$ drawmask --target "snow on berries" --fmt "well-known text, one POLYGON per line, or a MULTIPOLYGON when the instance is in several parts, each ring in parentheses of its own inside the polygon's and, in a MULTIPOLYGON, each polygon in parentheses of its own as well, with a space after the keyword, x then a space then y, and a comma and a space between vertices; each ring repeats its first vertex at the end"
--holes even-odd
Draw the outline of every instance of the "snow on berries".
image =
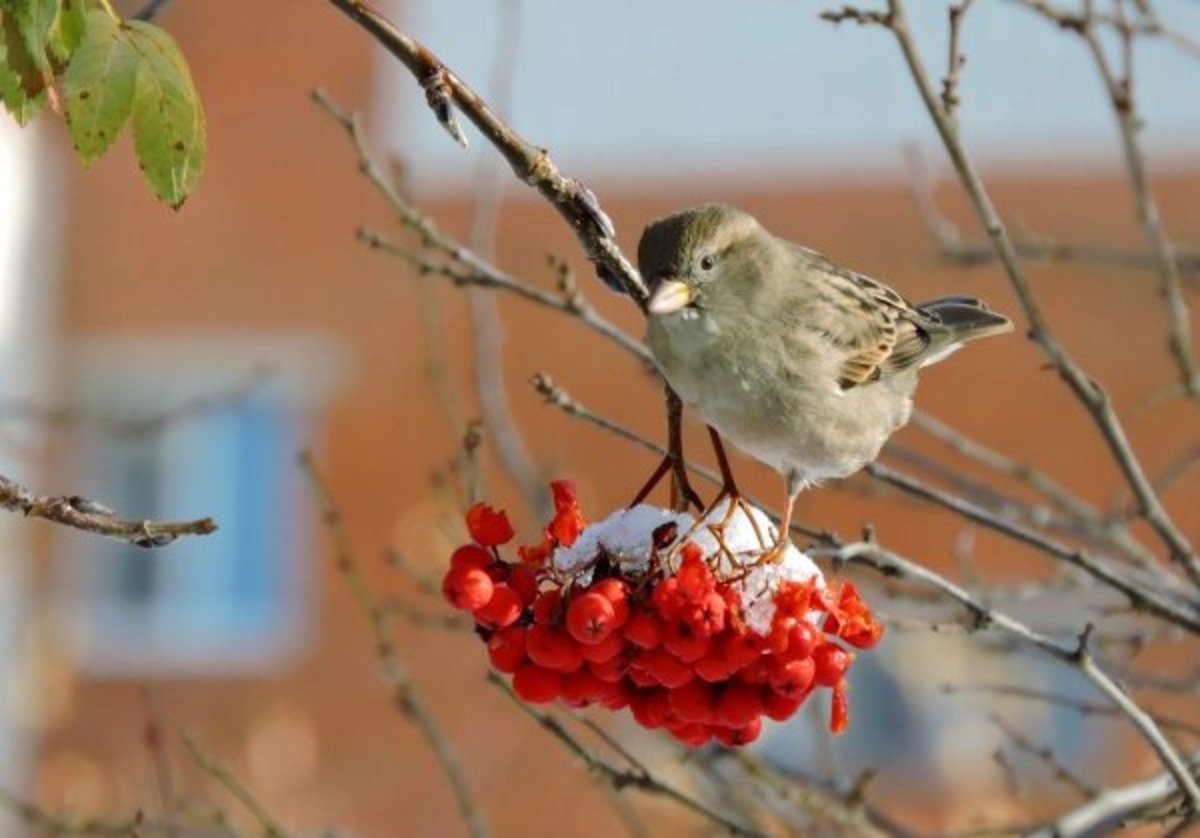
POLYGON ((511 676, 515 694, 532 705, 558 701, 570 707, 598 705, 614 711, 627 709, 642 727, 665 730, 687 745, 699 746, 714 740, 731 747, 749 744, 760 735, 763 716, 780 722, 793 716, 815 689, 832 689, 831 729, 840 733, 848 724, 846 673, 855 656, 846 646, 867 650, 879 642, 883 630, 850 581, 828 585, 816 565, 792 545, 773 557, 776 530, 764 512, 743 503, 718 505, 702 519, 640 503, 588 526, 569 481, 551 483, 556 512, 539 543, 517 547, 514 561, 499 552, 515 535, 504 512, 479 503, 467 512, 467 527, 473 541, 454 550, 443 583, 443 596, 453 608, 471 612, 493 669, 511 676))

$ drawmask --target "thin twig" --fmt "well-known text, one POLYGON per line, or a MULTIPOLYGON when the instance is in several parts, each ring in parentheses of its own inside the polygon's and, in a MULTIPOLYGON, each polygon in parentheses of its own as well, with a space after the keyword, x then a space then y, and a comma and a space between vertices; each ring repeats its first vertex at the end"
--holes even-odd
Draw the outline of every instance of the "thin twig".
POLYGON ((329 0, 332 4, 371 35, 403 64, 426 91, 428 100, 438 119, 453 133, 456 124, 450 111, 452 102, 504 157, 518 179, 534 188, 551 203, 567 223, 606 282, 623 289, 643 311, 649 295, 646 286, 636 269, 618 247, 612 222, 600 207, 595 195, 578 181, 563 175, 546 150, 527 141, 513 130, 478 94, 459 78, 428 48, 400 30, 380 12, 362 0, 329 0))
MULTIPOLYGON (((513 418, 508 402, 503 365, 504 332, 495 295, 478 288, 468 288, 467 295, 472 327, 473 377, 482 415, 500 463, 516 484, 530 509, 539 519, 549 519, 553 513, 552 501, 543 475, 534 463, 523 435, 513 418)), ((483 156, 479 161, 474 180, 472 208, 467 239, 469 250, 488 262, 494 261, 496 229, 499 221, 505 183, 493 157, 483 156)), ((521 17, 521 0, 503 0, 493 48, 493 62, 489 82, 489 97, 497 114, 509 111, 512 85, 520 43, 521 17)))
MULTIPOLYGON (((1098 795, 1079 806, 1057 816, 1054 820, 1026 833, 1037 838, 1064 838, 1108 834, 1125 824, 1134 821, 1142 815, 1163 805, 1179 792, 1176 779, 1170 772, 1163 772, 1148 779, 1122 786, 1102 790, 1098 795)), ((1188 761, 1194 767, 1200 754, 1193 754, 1188 761)))
POLYGON ((1096 661, 1088 646, 1089 629, 1084 631, 1076 644, 1066 645, 1032 628, 1009 614, 987 606, 958 585, 921 566, 873 542, 858 542, 835 548, 814 548, 809 554, 826 556, 840 562, 856 562, 871 567, 885 575, 917 580, 937 589, 969 610, 973 615, 1000 631, 1075 669, 1098 689, 1132 724, 1151 747, 1179 785, 1193 808, 1200 811, 1200 788, 1182 759, 1152 717, 1134 701, 1096 661))
POLYGON ((1088 533, 1106 543, 1140 565, 1147 566, 1154 563, 1154 556, 1122 526, 1109 521, 1099 510, 1032 465, 1014 459, 969 437, 956 429, 920 410, 914 410, 910 423, 944 443, 957 453, 1024 483, 1042 495, 1058 510, 1086 528, 1088 533))
MULTIPOLYGON (((940 212, 934 199, 932 179, 916 146, 906 143, 904 150, 910 172, 909 185, 918 214, 933 238, 939 257, 949 263, 964 267, 974 267, 999 261, 996 249, 990 242, 967 241, 956 226, 940 212)), ((1022 259, 1060 263, 1070 263, 1136 270, 1158 270, 1156 254, 1113 248, 1095 244, 1064 242, 1042 234, 1033 234, 1015 227, 1010 233, 1015 250, 1022 259)), ((1181 278, 1194 285, 1200 286, 1200 251, 1177 249, 1175 262, 1181 278)))
POLYGON ((1139 511, 1169 549, 1173 560, 1180 564, 1195 583, 1200 584, 1200 562, 1189 542, 1162 505, 1128 439, 1107 391, 1075 362, 1054 334, 1022 266, 1011 238, 959 136, 957 127, 945 111, 930 79, 913 38, 902 0, 888 0, 888 12, 880 23, 894 35, 917 89, 978 216, 996 251, 1006 275, 1020 302, 1030 327, 1029 337, 1039 345, 1058 373, 1090 414, 1137 500, 1139 511))
POLYGON ((867 473, 914 496, 930 501, 962 515, 968 519, 1015 539, 1082 570, 1125 596, 1133 606, 1172 622, 1195 633, 1200 633, 1200 609, 1185 604, 1144 581, 1131 578, 1111 567, 1109 563, 1087 551, 1073 548, 1042 535, 1028 528, 993 515, 988 511, 959 497, 939 490, 913 477, 894 470, 875 462, 867 467, 867 473))
POLYGON ((1122 52, 1121 71, 1115 70, 1101 43, 1097 30, 1097 14, 1092 0, 1084 0, 1084 14, 1064 27, 1064 16, 1043 4, 1029 6, 1067 30, 1077 32, 1084 40, 1103 84, 1117 122, 1136 212, 1151 250, 1156 259, 1161 291, 1168 314, 1168 346, 1180 373, 1180 383, 1189 395, 1200 398, 1200 375, 1193 357, 1190 317, 1182 291, 1174 245, 1166 234, 1148 176, 1144 152, 1139 137, 1142 124, 1138 111, 1132 76, 1131 56, 1134 40, 1134 30, 1125 19, 1123 2, 1116 0, 1110 26, 1117 34, 1122 52))
POLYGON ((1080 777, 1063 763, 1052 748, 1034 742, 997 714, 990 714, 989 718, 1012 742, 1016 747, 1044 763, 1051 771, 1055 779, 1068 786, 1085 799, 1094 798, 1098 792, 1094 786, 1080 777))
MULTIPOLYGON (((941 691, 946 694, 969 693, 980 693, 1043 702, 1067 708, 1085 716, 1117 717, 1121 714, 1115 707, 1016 684, 1012 684, 981 682, 982 683, 941 684, 941 691)), ((1154 714, 1154 718, 1160 727, 1200 737, 1200 725, 1180 719, 1159 714, 1154 714)))
POLYGON ((191 756, 198 766, 244 806, 259 823, 266 838, 287 838, 289 833, 257 800, 227 765, 207 754, 192 737, 185 734, 183 740, 191 756))
POLYGON ((556 295, 526 283, 482 259, 461 243, 439 229, 432 220, 415 208, 383 173, 368 151, 358 116, 339 107, 325 92, 318 90, 312 94, 313 101, 346 130, 358 155, 360 170, 395 211, 401 223, 415 233, 423 244, 435 250, 442 258, 434 258, 405 247, 370 229, 360 229, 358 238, 366 244, 402 258, 421 273, 444 276, 456 285, 505 290, 524 299, 580 319, 587 327, 601 334, 644 363, 650 365, 650 356, 643 344, 604 318, 579 295, 556 295))
POLYGON ((414 723, 436 757, 454 792, 460 813, 470 833, 477 838, 489 835, 487 823, 470 787, 458 758, 447 737, 430 713, 423 699, 415 689, 399 656, 390 628, 387 614, 368 584, 355 559, 340 511, 334 504, 328 488, 316 468, 309 453, 304 451, 299 458, 300 466, 312 485, 325 524, 334 542, 336 553, 336 567, 350 589, 361 611, 368 621, 379 657, 398 709, 414 723))
POLYGON ((78 495, 49 497, 37 495, 18 483, 0 475, 0 508, 83 531, 116 539, 138 547, 155 548, 166 546, 185 536, 210 534, 218 529, 215 520, 209 517, 187 521, 170 522, 146 519, 136 520, 118 518, 117 513, 100 503, 78 495))
POLYGON ((703 802, 674 788, 643 769, 636 767, 620 769, 613 766, 587 748, 554 717, 534 709, 519 699, 505 680, 493 672, 489 672, 488 681, 509 696, 517 707, 533 719, 578 758, 582 761, 589 771, 601 778, 615 789, 635 788, 652 795, 663 797, 693 812, 732 835, 757 838, 763 834, 726 817, 703 802))

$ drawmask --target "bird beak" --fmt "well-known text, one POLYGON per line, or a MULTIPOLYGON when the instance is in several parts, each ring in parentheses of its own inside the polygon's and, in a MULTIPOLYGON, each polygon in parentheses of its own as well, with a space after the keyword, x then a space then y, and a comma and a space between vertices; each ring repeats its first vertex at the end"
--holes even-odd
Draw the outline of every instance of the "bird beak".
POLYGON ((693 288, 687 283, 672 279, 663 279, 650 297, 647 306, 647 310, 651 315, 660 316, 674 313, 681 310, 691 303, 695 296, 693 288))

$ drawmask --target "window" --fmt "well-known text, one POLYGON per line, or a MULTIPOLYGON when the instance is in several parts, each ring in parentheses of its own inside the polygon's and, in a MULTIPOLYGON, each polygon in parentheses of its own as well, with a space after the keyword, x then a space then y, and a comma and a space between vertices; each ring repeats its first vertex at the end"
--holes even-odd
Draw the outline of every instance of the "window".
POLYGON ((69 623, 82 670, 101 675, 225 674, 282 664, 304 648, 311 609, 311 519, 308 489, 296 467, 296 452, 309 441, 315 401, 335 353, 299 343, 222 342, 135 342, 88 348, 76 392, 84 393, 72 484, 126 516, 177 519, 212 515, 219 523, 217 532, 153 550, 68 534, 60 536, 57 571, 64 614, 69 623), (249 379, 248 367, 266 355, 275 360, 249 379))

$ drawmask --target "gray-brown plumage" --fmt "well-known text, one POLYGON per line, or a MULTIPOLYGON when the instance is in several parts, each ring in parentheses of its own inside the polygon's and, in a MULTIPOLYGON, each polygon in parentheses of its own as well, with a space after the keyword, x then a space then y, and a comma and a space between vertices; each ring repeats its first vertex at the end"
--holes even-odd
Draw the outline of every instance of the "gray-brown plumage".
POLYGON ((919 368, 944 358, 966 341, 1011 330, 1011 322, 971 296, 948 296, 915 307, 889 287, 838 266, 820 254, 771 235, 751 215, 726 205, 704 205, 664 218, 645 229, 638 248, 639 268, 651 287, 647 343, 663 375, 684 401, 696 409, 705 421, 747 453, 775 468, 786 478, 789 506, 805 483, 851 475, 876 458, 889 436, 908 421, 919 368))

